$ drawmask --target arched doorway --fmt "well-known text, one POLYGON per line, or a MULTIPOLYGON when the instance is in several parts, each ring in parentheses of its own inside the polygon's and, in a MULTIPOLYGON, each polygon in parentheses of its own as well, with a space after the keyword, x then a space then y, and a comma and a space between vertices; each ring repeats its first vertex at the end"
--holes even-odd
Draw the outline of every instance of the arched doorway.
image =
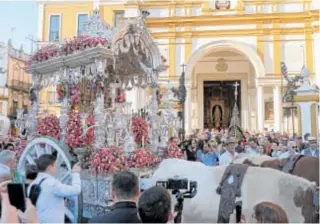
POLYGON ((210 111, 212 104, 223 104, 222 109, 226 111, 219 115, 223 116, 224 126, 228 126, 230 116, 232 109, 232 101, 226 99, 234 96, 229 92, 234 92, 233 83, 239 82, 238 94, 241 96, 238 100, 238 105, 241 109, 240 114, 241 124, 243 129, 256 130, 262 130, 264 126, 264 100, 259 100, 259 78, 265 77, 265 70, 262 62, 256 51, 246 44, 232 41, 218 41, 207 44, 195 51, 189 60, 186 70, 186 79, 187 95, 185 117, 186 115, 186 131, 190 133, 194 129, 204 129, 207 125, 210 129, 211 126, 206 124, 212 120, 206 111, 210 111), (222 91, 221 98, 214 93, 208 96, 213 99, 208 99, 205 87, 212 85, 218 87, 220 82, 222 86, 229 85, 224 91, 228 92, 227 98, 222 91))

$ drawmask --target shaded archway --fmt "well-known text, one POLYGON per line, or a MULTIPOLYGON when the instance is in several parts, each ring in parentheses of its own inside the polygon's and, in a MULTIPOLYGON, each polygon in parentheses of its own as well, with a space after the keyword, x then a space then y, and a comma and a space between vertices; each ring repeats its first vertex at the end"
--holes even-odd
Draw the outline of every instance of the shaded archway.
MULTIPOLYGON (((191 113, 193 113, 191 104, 193 99, 191 97, 191 89, 196 87, 200 83, 196 83, 197 75, 195 74, 193 78, 193 76, 195 65, 209 52, 213 52, 228 51, 235 52, 248 60, 252 66, 253 83, 255 89, 258 85, 258 78, 265 76, 265 69, 263 63, 256 50, 249 45, 248 44, 235 41, 214 41, 203 46, 198 49, 193 53, 188 62, 185 75, 185 80, 187 91, 186 109, 185 113, 186 131, 190 133, 192 129, 196 126, 201 129, 202 122, 201 121, 201 117, 203 117, 203 111, 198 114, 200 118, 197 124, 193 125, 191 113)), ((263 113, 264 115, 264 107, 262 101, 260 104, 258 101, 257 110, 258 126, 263 126, 264 118, 263 113)), ((226 80, 239 79, 235 77, 226 77, 226 79, 220 79, 222 80, 226 80)), ((248 117, 248 111, 245 111, 245 114, 241 117, 248 117)), ((248 129, 248 121, 244 126, 248 129)), ((244 100, 243 103, 246 104, 249 102, 244 100)), ((199 100, 198 103, 203 103, 203 101, 199 100)), ((202 94, 202 91, 197 94, 202 94)), ((245 96, 245 94, 242 95, 245 96)))

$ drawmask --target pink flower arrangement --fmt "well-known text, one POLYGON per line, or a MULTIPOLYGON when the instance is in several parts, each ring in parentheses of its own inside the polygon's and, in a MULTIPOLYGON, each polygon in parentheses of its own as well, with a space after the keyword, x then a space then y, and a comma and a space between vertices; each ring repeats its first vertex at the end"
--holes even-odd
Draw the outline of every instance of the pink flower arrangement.
POLYGON ((87 36, 83 35, 83 36, 74 37, 71 41, 67 41, 61 45, 55 44, 44 47, 39 50, 31 57, 29 61, 26 61, 26 66, 29 66, 35 63, 43 62, 53 57, 64 55, 66 56, 71 54, 77 51, 82 50, 89 47, 95 47, 99 45, 106 46, 107 44, 107 39, 102 37, 95 37, 87 36))
POLYGON ((83 146, 83 142, 81 138, 82 132, 82 127, 80 113, 73 110, 72 110, 69 116, 69 118, 67 124, 65 140, 71 149, 76 148, 83 146))
POLYGON ((44 118, 39 119, 37 129, 37 133, 40 135, 45 136, 49 136, 55 138, 59 140, 60 138, 60 133, 61 131, 58 117, 54 115, 51 115, 44 118))
POLYGON ((128 160, 128 166, 131 168, 144 168, 156 165, 157 164, 161 161, 160 160, 158 157, 154 156, 150 150, 143 148, 137 148, 139 149, 134 149, 133 152, 128 160))
POLYGON ((132 119, 132 131, 135 137, 135 140, 136 144, 142 144, 142 139, 144 139, 144 143, 146 144, 149 141, 148 136, 148 124, 146 120, 143 117, 139 116, 134 116, 132 119))
MULTIPOLYGON (((94 143, 95 136, 94 132, 94 128, 92 128, 88 130, 86 134, 83 138, 82 140, 85 145, 90 145, 94 143)), ((88 128, 94 125, 95 123, 94 115, 92 114, 90 114, 86 119, 86 124, 88 127, 88 128)))
POLYGON ((183 159, 184 157, 184 155, 181 149, 178 147, 176 142, 169 142, 168 145, 168 149, 167 153, 166 158, 174 158, 183 159))
POLYGON ((104 147, 106 148, 99 149, 94 152, 90 160, 90 169, 94 172, 98 174, 108 174, 117 172, 125 169, 127 165, 127 161, 123 151, 119 148, 113 147, 114 148, 110 148, 104 147))

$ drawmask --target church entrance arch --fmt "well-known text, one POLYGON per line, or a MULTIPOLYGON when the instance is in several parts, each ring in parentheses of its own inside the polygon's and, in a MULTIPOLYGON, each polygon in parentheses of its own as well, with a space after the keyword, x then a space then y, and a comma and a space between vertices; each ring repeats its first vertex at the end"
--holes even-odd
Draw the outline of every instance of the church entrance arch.
POLYGON ((256 98, 258 82, 259 78, 265 76, 265 69, 262 61, 255 50, 250 46, 244 43, 233 41, 215 41, 201 47, 195 51, 189 60, 186 69, 185 80, 187 91, 187 95, 185 115, 186 128, 187 134, 196 129, 202 129, 207 127, 211 128, 220 125, 225 127, 229 124, 230 114, 233 108, 229 106, 231 102, 226 102, 224 97, 217 97, 215 93, 208 96, 212 98, 208 101, 205 91, 205 83, 212 82, 238 82, 240 85, 238 92, 240 96, 238 104, 241 109, 240 114, 241 124, 244 129, 258 130, 258 113, 263 113, 262 109, 258 107, 256 98), (211 126, 206 124, 206 119, 212 122, 211 126), (206 116, 206 109, 208 110, 210 115, 206 116))

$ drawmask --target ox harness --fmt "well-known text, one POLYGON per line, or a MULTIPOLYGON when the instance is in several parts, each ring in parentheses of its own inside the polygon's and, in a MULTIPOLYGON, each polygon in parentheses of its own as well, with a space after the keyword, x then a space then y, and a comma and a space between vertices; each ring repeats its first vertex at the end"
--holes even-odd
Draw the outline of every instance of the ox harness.
POLYGON ((230 219, 230 216, 236 208, 237 212, 240 208, 240 218, 241 216, 241 206, 242 202, 236 202, 236 197, 241 197, 241 187, 243 179, 249 165, 243 164, 230 164, 226 169, 224 173, 218 188, 216 190, 217 194, 220 194, 220 200, 218 216, 218 223, 229 223, 230 219))
POLYGON ((292 174, 293 171, 297 162, 300 158, 304 157, 304 155, 293 155, 289 157, 283 166, 282 169, 283 172, 292 174))

